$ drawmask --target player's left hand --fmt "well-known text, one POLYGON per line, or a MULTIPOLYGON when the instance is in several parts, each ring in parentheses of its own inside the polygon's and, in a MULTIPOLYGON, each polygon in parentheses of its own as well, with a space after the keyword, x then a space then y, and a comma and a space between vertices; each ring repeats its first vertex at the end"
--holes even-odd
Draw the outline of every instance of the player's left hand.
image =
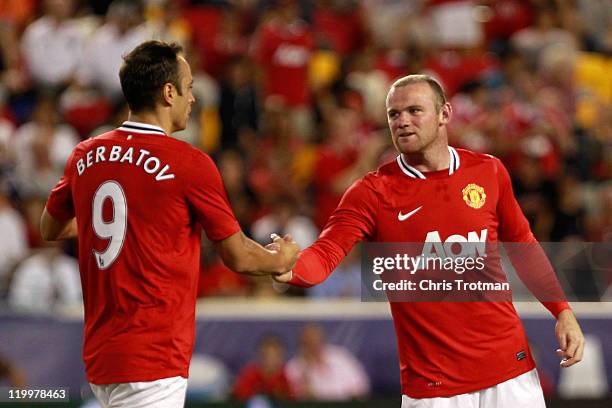
POLYGON ((555 329, 556 336, 561 349, 557 349, 557 355, 561 358, 560 367, 567 368, 581 361, 583 356, 584 348, 584 336, 574 314, 569 308, 561 312, 558 317, 555 329))

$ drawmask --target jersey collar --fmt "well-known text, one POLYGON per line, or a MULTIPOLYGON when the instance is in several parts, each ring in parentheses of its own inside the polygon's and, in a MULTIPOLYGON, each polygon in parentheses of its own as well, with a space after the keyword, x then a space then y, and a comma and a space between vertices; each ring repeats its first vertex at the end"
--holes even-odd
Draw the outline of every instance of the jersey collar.
MULTIPOLYGON (((403 158, 401 153, 396 159, 399 166, 403 173, 413 178, 426 179, 427 177, 420 171, 414 167, 409 165, 403 158)), ((450 159, 450 163, 448 171, 448 174, 451 175, 458 170, 460 163, 459 155, 457 151, 452 147, 448 146, 449 155, 450 159)))
POLYGON ((166 135, 162 128, 158 126, 144 123, 132 121, 124 121, 118 129, 119 130, 130 132, 146 134, 157 134, 166 135))

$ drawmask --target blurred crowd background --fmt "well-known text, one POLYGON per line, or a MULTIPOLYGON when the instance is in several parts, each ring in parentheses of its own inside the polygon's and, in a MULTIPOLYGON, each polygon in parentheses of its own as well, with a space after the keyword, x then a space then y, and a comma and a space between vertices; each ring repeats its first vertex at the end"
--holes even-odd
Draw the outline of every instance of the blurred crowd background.
MULTIPOLYGON (((118 78, 121 56, 148 38, 176 41, 184 47, 193 70, 196 101, 187 130, 175 135, 211 154, 220 169, 233 209, 245 232, 259 242, 268 243, 271 232, 291 234, 303 248, 314 241, 349 184, 395 156, 386 124, 385 98, 390 83, 408 73, 430 73, 442 82, 455 111, 449 131, 451 145, 499 156, 509 168, 518 199, 538 239, 544 242, 610 242, 612 237, 612 5, 609 0, 277 0, 133 0, 0 0, 0 305, 22 312, 45 313, 82 303, 75 243, 51 244, 42 241, 37 226, 48 193, 60 177, 71 150, 81 140, 115 128, 128 117, 118 78)), ((281 398, 351 398, 363 398, 371 387, 361 365, 349 353, 327 343, 321 326, 305 326, 299 336, 297 354, 287 366, 284 342, 272 332, 259 338, 255 360, 240 369, 231 385, 221 363, 196 355, 192 365, 194 380, 201 374, 226 380, 220 387, 243 400, 259 392, 281 398), (307 373, 300 363, 327 360, 331 371, 307 373)), ((348 298, 360 298, 361 281, 358 249, 351 254, 325 284, 305 291, 272 285, 268 279, 247 279, 231 272, 221 262, 207 241, 203 244, 199 296, 348 298)), ((612 259, 607 253, 597 268, 586 268, 562 282, 575 298, 612 298, 612 259)), ((18 369, 0 362, 0 376, 19 386, 28 383, 18 369)))
MULTIPOLYGON (((118 78, 121 56, 143 41, 153 38, 182 43, 193 70, 196 101, 187 130, 175 135, 211 154, 221 171, 231 204, 245 232, 261 243, 269 243, 270 232, 290 233, 303 248, 314 241, 349 184, 395 156, 386 124, 385 98, 390 83, 408 73, 431 73, 443 83, 455 111, 450 127, 450 144, 499 156, 511 172, 517 197, 539 241, 610 241, 612 237, 612 58, 612 2, 605 0, 363 0, 276 0, 147 0, 143 1, 67 0, 0 0, 0 299, 11 307, 46 312, 58 305, 80 303, 80 289, 74 242, 59 245, 42 243, 38 230, 39 217, 49 191, 61 176, 66 159, 79 141, 112 129, 128 117, 118 78)), ((359 254, 355 250, 325 284, 306 292, 272 286, 268 280, 251 280, 229 272, 205 242, 201 263, 200 296, 259 296, 360 297, 359 254)), ((571 283, 579 294, 602 297, 611 283, 609 274, 587 273, 571 283)))

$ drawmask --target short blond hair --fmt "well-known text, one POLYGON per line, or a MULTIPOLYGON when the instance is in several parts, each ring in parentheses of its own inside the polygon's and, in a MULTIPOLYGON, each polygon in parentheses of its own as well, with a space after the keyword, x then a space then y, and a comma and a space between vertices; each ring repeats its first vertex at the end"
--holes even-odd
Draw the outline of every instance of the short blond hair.
POLYGON ((427 83, 430 87, 434 93, 436 98, 435 103, 436 110, 439 112, 441 108, 447 101, 446 95, 444 90, 442 86, 436 79, 431 76, 424 74, 411 74, 398 79, 390 86, 390 91, 394 89, 417 83, 427 83))

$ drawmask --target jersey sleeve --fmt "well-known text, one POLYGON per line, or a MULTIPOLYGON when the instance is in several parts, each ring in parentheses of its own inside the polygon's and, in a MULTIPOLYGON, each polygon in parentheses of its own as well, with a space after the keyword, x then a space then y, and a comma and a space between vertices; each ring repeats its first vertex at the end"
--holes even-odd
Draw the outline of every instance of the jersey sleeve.
POLYGON ((197 220, 204 229, 208 238, 213 241, 223 240, 237 232, 241 229, 231 209, 219 171, 210 157, 204 153, 196 152, 187 170, 189 174, 189 182, 186 188, 186 196, 197 220))
POLYGON ((499 200, 497 206, 497 212, 499 223, 499 240, 503 242, 532 242, 536 241, 531 231, 528 221, 524 215, 514 195, 510 177, 508 172, 504 165, 497 159, 495 160, 499 189, 499 200))
POLYGON ((301 253, 293 270, 293 275, 290 284, 297 286, 308 287, 323 282, 332 272, 358 241, 373 236, 375 231, 375 216, 379 204, 377 196, 367 179, 361 179, 354 183, 345 193, 336 209, 331 216, 317 241, 301 253))
POLYGON ((64 172, 62 176, 51 192, 46 205, 47 212, 55 219, 58 221, 67 221, 75 217, 75 212, 72 191, 72 177, 74 177, 75 167, 74 165, 76 152, 76 147, 72 152, 65 165, 64 172))
POLYGON ((504 247, 509 258, 520 279, 535 297, 556 317, 565 309, 570 309, 569 305, 565 300, 565 296, 553 268, 544 251, 534 236, 526 219, 514 195, 509 174, 502 161, 496 160, 498 180, 500 190, 497 208, 499 223, 499 237, 500 241, 507 243, 504 247))

